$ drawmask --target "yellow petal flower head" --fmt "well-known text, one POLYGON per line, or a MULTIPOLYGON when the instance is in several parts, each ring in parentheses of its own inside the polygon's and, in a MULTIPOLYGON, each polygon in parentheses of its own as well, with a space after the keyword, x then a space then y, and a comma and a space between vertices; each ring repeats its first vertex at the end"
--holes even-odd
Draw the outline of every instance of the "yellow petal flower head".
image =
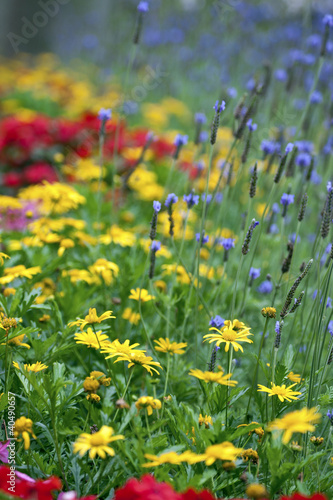
POLYGON ((136 407, 138 411, 141 409, 146 408, 149 416, 153 414, 153 409, 161 409, 162 406, 161 401, 150 396, 143 396, 145 397, 140 397, 135 404, 136 407))
POLYGON ((239 342, 253 343, 253 341, 247 337, 254 334, 249 332, 250 328, 245 327, 244 323, 237 320, 230 321, 229 319, 224 322, 224 326, 219 329, 215 327, 211 327, 209 330, 213 330, 217 332, 217 333, 208 334, 204 336, 205 341, 209 339, 209 343, 215 342, 218 347, 221 343, 225 343, 225 352, 229 352, 230 345, 234 348, 236 352, 240 349, 243 353, 243 349, 239 342))
POLYGON ((131 299, 138 301, 140 300, 142 302, 147 302, 151 300, 155 299, 155 296, 150 295, 146 289, 143 289, 137 288, 135 289, 131 289, 131 293, 129 297, 131 299))
POLYGON ((132 310, 131 308, 125 308, 123 313, 122 316, 123 319, 127 319, 131 324, 137 325, 140 319, 140 314, 133 311, 132 310))
POLYGON ((19 192, 19 198, 26 200, 39 200, 41 203, 41 210, 46 214, 62 214, 75 209, 80 205, 86 202, 85 198, 69 185, 60 183, 53 183, 51 184, 44 180, 42 184, 30 186, 24 189, 19 192))
POLYGON ((6 254, 2 252, 0 252, 0 265, 2 266, 4 263, 4 259, 11 259, 9 258, 11 257, 6 254))
POLYGON ((226 375, 225 376, 223 371, 216 372, 206 371, 204 372, 198 369, 194 369, 190 370, 189 375, 193 376, 201 380, 204 380, 206 383, 213 382, 217 383, 221 385, 224 385, 232 387, 236 385, 239 382, 232 380, 228 380, 230 379, 232 375, 231 373, 226 375))
POLYGON ((74 453, 78 453, 82 457, 89 450, 89 458, 94 459, 96 455, 98 455, 105 460, 106 454, 111 456, 115 455, 115 450, 111 448, 107 445, 110 443, 117 440, 123 440, 125 436, 121 435, 112 436, 114 432, 113 428, 107 426, 103 426, 99 431, 93 434, 84 433, 80 435, 76 441, 73 445, 73 449, 74 453))
POLYGON ((32 427, 33 423, 31 419, 22 416, 15 421, 14 430, 14 438, 18 438, 21 434, 24 442, 24 449, 27 450, 30 448, 30 433, 35 440, 37 438, 33 432, 32 427))
POLYGON ((293 391, 290 389, 296 385, 296 383, 291 385, 287 388, 286 385, 278 386, 273 383, 272 382, 272 387, 271 389, 259 384, 258 385, 259 388, 258 391, 264 392, 268 393, 270 397, 273 396, 278 396, 279 400, 283 403, 285 399, 290 402, 292 400, 296 400, 299 398, 296 396, 301 395, 301 392, 299 392, 293 391))
POLYGON ((217 460, 221 460, 234 461, 238 456, 242 454, 244 450, 240 448, 236 448, 231 442, 226 441, 222 443, 210 446, 206 449, 204 454, 205 458, 205 462, 208 466, 213 464, 217 460))
POLYGON ((105 259, 99 258, 93 265, 89 266, 89 270, 92 275, 98 277, 102 277, 102 278, 106 285, 111 285, 113 281, 114 277, 116 277, 119 273, 119 267, 114 263, 105 259))
POLYGON ((106 377, 104 373, 99 371, 93 371, 90 373, 90 377, 92 377, 98 381, 99 383, 100 384, 104 386, 109 386, 111 382, 111 378, 110 377, 106 377))
POLYGON ((187 347, 187 343, 182 343, 170 342, 169 338, 163 339, 164 338, 159 338, 159 340, 154 340, 154 342, 158 345, 154 347, 156 351, 159 351, 165 353, 170 353, 171 355, 176 354, 182 354, 186 351, 182 350, 186 347, 187 347))
POLYGON ((23 265, 19 265, 14 267, 4 269, 4 276, 0 278, 0 284, 5 285, 11 282, 20 277, 30 279, 35 275, 42 272, 40 266, 36 266, 31 268, 27 268, 23 265))
POLYGON ((200 413, 198 423, 199 421, 199 426, 202 426, 200 425, 205 424, 205 428, 208 429, 209 427, 209 425, 213 425, 212 417, 210 416, 205 415, 205 417, 203 417, 200 413))
POLYGON ((143 354, 139 354, 134 351, 129 354, 120 354, 115 362, 124 361, 129 363, 128 368, 132 367, 136 364, 140 365, 144 368, 149 372, 152 377, 153 371, 159 375, 158 370, 154 367, 162 368, 159 362, 153 361, 153 357, 146 356, 143 354))
POLYGON ((21 320, 18 321, 16 318, 8 317, 2 312, 0 312, 0 328, 4 329, 8 334, 8 331, 12 328, 16 329, 15 328, 17 327, 17 323, 23 321, 21 320))
POLYGON ((89 376, 91 377, 86 377, 86 378, 83 384, 83 387, 86 392, 92 393, 99 389, 100 385, 99 381, 94 378, 95 377, 89 376))
POLYGON ((22 335, 17 336, 8 340, 8 344, 17 347, 25 347, 29 349, 30 349, 30 346, 28 344, 24 343, 23 342, 25 335, 26 334, 22 334, 22 335))
POLYGON ((300 383, 301 381, 301 375, 296 374, 291 371, 288 375, 287 378, 291 381, 296 383, 300 383))
POLYGON ((135 348, 140 345, 137 343, 130 345, 130 341, 125 339, 125 343, 121 343, 117 338, 115 341, 111 342, 110 341, 107 345, 103 346, 102 353, 110 353, 110 355, 106 357, 106 359, 121 355, 129 355, 133 352, 136 354, 143 354, 147 351, 143 350, 136 350, 135 348))
MULTIPOLYGON (((34 372, 36 373, 44 370, 48 368, 48 366, 38 361, 38 362, 31 364, 24 364, 24 370, 28 371, 29 372, 34 372)), ((13 362, 13 364, 16 368, 20 369, 20 367, 18 364, 18 363, 13 362)))
POLYGON ((192 464, 199 462, 204 460, 204 455, 198 455, 190 451, 185 451, 184 453, 178 454, 173 451, 171 452, 164 453, 159 456, 148 454, 143 455, 152 462, 150 462, 142 465, 143 468, 152 467, 162 465, 167 463, 176 465, 185 462, 192 464))
POLYGON ((77 344, 84 344, 89 348, 91 347, 95 349, 105 349, 111 343, 107 335, 102 333, 102 331, 98 331, 95 333, 91 328, 87 328, 87 332, 79 332, 75 334, 74 338, 77 344))
POLYGON ((84 320, 80 319, 77 320, 68 324, 68 326, 80 326, 81 332, 85 326, 89 324, 89 325, 94 324, 98 324, 105 320, 113 318, 116 316, 112 316, 112 311, 107 311, 100 316, 98 316, 95 308, 90 308, 89 311, 88 315, 86 316, 84 320))
POLYGON ((306 409, 308 408, 304 408, 298 411, 290 412, 280 419, 275 420, 269 424, 268 430, 272 430, 279 429, 284 430, 282 441, 285 445, 289 442, 291 438, 293 433, 298 432, 303 433, 303 434, 309 431, 312 432, 315 430, 315 426, 313 425, 319 422, 322 416, 318 413, 316 408, 306 409))
POLYGON ((257 483, 253 483, 249 485, 248 485, 246 489, 246 495, 254 500, 256 500, 263 499, 268 497, 268 493, 265 486, 257 483))

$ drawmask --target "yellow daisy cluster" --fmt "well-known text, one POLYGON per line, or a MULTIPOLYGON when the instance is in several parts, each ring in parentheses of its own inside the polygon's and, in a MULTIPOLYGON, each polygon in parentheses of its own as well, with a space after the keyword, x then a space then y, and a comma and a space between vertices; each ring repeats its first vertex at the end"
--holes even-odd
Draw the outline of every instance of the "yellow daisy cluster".
POLYGON ((153 409, 161 409, 162 405, 160 400, 154 398, 149 396, 144 396, 140 398, 136 401, 135 405, 138 411, 141 409, 145 408, 146 409, 149 416, 153 414, 153 409))

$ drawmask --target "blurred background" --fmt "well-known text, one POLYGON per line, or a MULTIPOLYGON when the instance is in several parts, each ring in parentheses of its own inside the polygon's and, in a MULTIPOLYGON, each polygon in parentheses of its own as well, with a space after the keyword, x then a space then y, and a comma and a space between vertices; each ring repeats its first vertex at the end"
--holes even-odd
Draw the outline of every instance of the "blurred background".
MULTIPOLYGON (((321 21, 324 14, 333 11, 333 0, 250 0, 151 0, 149 13, 145 16, 142 38, 135 62, 136 69, 147 67, 163 74, 163 85, 158 85, 157 92, 187 99, 189 80, 191 84, 191 97, 200 100, 201 93, 214 92, 218 84, 238 87, 247 85, 267 60, 278 66, 287 67, 297 56, 296 51, 308 49, 304 45, 304 33, 308 35, 322 31, 321 21)), ((113 76, 117 79, 127 64, 135 25, 137 0, 1 0, 0 32, 2 56, 12 59, 23 54, 38 54, 47 52, 55 54, 66 64, 72 66, 82 61, 90 64, 89 77, 101 83, 113 76)))

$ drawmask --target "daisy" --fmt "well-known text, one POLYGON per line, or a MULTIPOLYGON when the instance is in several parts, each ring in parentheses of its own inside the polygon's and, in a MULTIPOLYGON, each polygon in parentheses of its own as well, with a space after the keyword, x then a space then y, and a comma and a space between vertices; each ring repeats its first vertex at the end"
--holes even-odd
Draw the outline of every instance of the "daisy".
POLYGON ((78 453, 82 457, 89 450, 89 457, 93 460, 97 454, 98 455, 105 460, 107 454, 112 456, 116 455, 114 449, 108 446, 109 443, 118 440, 123 440, 125 436, 121 435, 112 436, 114 432, 113 428, 106 426, 102 426, 102 428, 97 432, 93 434, 84 433, 80 435, 76 441, 73 445, 73 449, 74 453, 78 453))
POLYGON ((247 337, 254 334, 249 332, 250 328, 245 327, 245 324, 237 320, 231 321, 227 319, 224 323, 224 326, 219 329, 215 327, 210 328, 209 331, 213 330, 218 333, 214 333, 208 334, 204 336, 205 341, 209 339, 209 343, 215 342, 218 347, 221 343, 225 343, 225 352, 229 352, 230 345, 234 348, 236 352, 240 349, 243 353, 243 349, 239 342, 253 343, 253 341, 247 337))

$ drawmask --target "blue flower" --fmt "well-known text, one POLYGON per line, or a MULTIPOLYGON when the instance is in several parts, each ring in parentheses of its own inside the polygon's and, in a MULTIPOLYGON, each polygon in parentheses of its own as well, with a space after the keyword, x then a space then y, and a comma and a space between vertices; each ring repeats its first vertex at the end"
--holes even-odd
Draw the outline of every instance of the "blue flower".
POLYGON ((173 204, 177 203, 178 201, 178 197, 173 193, 172 193, 168 195, 165 202, 165 206, 168 207, 173 204))
POLYGON ((190 209, 191 208, 195 205, 198 205, 199 201, 199 195, 195 195, 192 193, 188 194, 190 195, 185 195, 183 196, 183 200, 187 203, 187 207, 190 209))
POLYGON ((235 244, 235 239, 231 238, 220 238, 219 243, 226 251, 231 250, 229 249, 234 248, 235 244))
POLYGON ((222 316, 216 315, 214 318, 212 317, 209 323, 210 326, 217 328, 219 328, 223 326, 225 321, 226 320, 221 317, 222 316))
POLYGON ((290 194, 284 193, 281 198, 280 203, 284 206, 289 206, 289 205, 294 203, 294 195, 290 194))
POLYGON ((257 268, 251 267, 249 273, 249 277, 253 280, 257 279, 259 276, 260 278, 261 268, 257 268))
MULTIPOLYGON (((202 244, 204 244, 208 242, 209 241, 209 237, 207 234, 205 237, 205 231, 203 231, 202 236, 202 244)), ((200 242, 201 237, 200 233, 196 233, 195 238, 196 236, 196 241, 199 242, 200 242)))
POLYGON ((111 119, 112 113, 111 109, 109 109, 101 108, 98 114, 98 119, 102 121, 106 122, 106 121, 111 119))
POLYGON ((207 141, 209 136, 208 132, 206 131, 201 131, 199 135, 199 143, 203 143, 207 141))
POLYGON ((274 76, 276 80, 283 82, 287 81, 288 75, 287 71, 284 69, 278 69, 274 72, 274 76))
POLYGON ((328 181, 327 184, 327 191, 328 193, 332 192, 332 188, 333 189, 331 181, 328 181))
POLYGON ((217 193, 215 197, 215 201, 218 203, 221 203, 223 200, 223 194, 221 193, 217 193))
POLYGON ((177 135, 174 141, 174 145, 179 148, 180 147, 186 145, 188 142, 188 136, 186 135, 177 134, 177 135))
POLYGON ((153 201, 153 207, 154 211, 158 213, 161 209, 161 203, 158 201, 153 201))
POLYGON ((155 240, 154 240, 151 245, 151 247, 150 247, 152 252, 156 252, 155 253, 161 249, 161 243, 159 241, 155 240))
POLYGON ((314 146, 312 142, 311 141, 303 140, 299 140, 301 141, 296 141, 295 144, 298 149, 299 152, 305 152, 310 154, 313 152, 314 146))
POLYGON ((260 147, 262 151, 263 151, 265 155, 272 154, 274 154, 279 148, 279 146, 275 141, 271 140, 266 140, 266 139, 261 142, 261 146, 260 147))
POLYGON ((326 415, 329 419, 331 426, 333 426, 333 410, 331 413, 328 409, 328 411, 326 415))
MULTIPOLYGON (((208 194, 207 197, 206 205, 209 205, 211 203, 212 199, 212 195, 210 194, 208 194)), ((201 197, 202 201, 204 202, 206 197, 205 193, 203 193, 201 197)))
POLYGON ((270 226, 269 231, 269 233, 272 234, 278 234, 279 232, 279 228, 277 224, 275 223, 274 223, 270 226))
POLYGON ((328 330, 331 336, 333 336, 333 320, 331 320, 328 325, 328 330))
POLYGON ((290 153, 293 149, 294 148, 294 144, 292 143, 288 143, 285 149, 286 154, 287 153, 290 153))
POLYGON ((235 88, 231 87, 227 89, 227 93, 230 98, 236 98, 238 94, 237 90, 235 88))
POLYGON ((257 128, 257 124, 253 123, 253 119, 251 117, 247 122, 247 124, 246 124, 248 128, 251 132, 255 131, 257 128))
POLYGON ((295 161, 296 165, 297 165, 302 168, 306 168, 310 166, 311 162, 311 156, 309 153, 305 152, 302 152, 296 155, 295 161))
POLYGON ((272 208, 272 212, 276 214, 279 213, 280 213, 280 208, 278 204, 279 203, 274 202, 276 203, 273 203, 272 208))
POLYGON ((310 102, 313 104, 317 104, 322 102, 323 101, 323 97, 320 91, 315 90, 311 95, 310 98, 310 102))
POLYGON ((225 108, 226 104, 224 100, 221 101, 221 105, 220 105, 218 100, 217 100, 213 108, 214 109, 216 113, 220 114, 225 108))
POLYGON ((257 289, 258 292, 263 294, 267 294, 271 293, 273 289, 273 285, 271 281, 270 280, 266 280, 262 282, 257 289))
POLYGON ((323 19, 323 24, 326 26, 333 27, 333 16, 329 14, 326 14, 323 19))
POLYGON ((139 12, 143 12, 144 13, 149 11, 149 5, 147 1, 140 1, 140 3, 138 5, 137 9, 139 12))
POLYGON ((206 123, 207 119, 204 113, 198 112, 199 113, 195 113, 195 123, 196 123, 201 125, 206 123))

